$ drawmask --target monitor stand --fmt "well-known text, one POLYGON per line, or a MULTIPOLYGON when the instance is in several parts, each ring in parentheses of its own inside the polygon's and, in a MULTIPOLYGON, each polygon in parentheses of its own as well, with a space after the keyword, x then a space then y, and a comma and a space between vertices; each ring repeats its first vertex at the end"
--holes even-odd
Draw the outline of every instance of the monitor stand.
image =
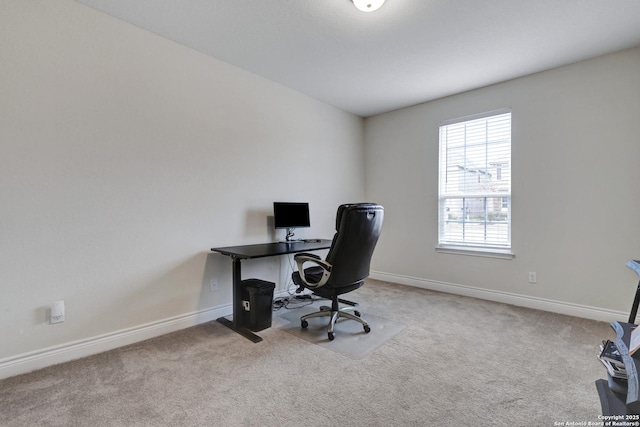
POLYGON ((286 239, 284 240, 280 240, 276 243, 282 243, 289 244, 305 242, 308 243, 318 243, 322 240, 318 239, 295 239, 294 237, 295 233, 294 232, 295 228, 286 228, 286 239))
POLYGON ((286 228, 286 236, 285 241, 279 241, 279 243, 284 243, 288 244, 292 243, 301 242, 304 240, 300 239, 295 239, 293 238, 295 234, 294 232, 295 228, 286 228))

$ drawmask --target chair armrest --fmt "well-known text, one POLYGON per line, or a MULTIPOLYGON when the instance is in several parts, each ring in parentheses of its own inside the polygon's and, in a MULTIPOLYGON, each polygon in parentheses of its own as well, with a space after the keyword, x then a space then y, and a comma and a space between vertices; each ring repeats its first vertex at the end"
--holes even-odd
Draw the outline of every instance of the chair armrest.
POLYGON ((309 253, 298 253, 294 255, 294 260, 297 260, 298 257, 313 258, 318 259, 316 260, 321 260, 321 257, 315 254, 309 253))
POLYGON ((321 287, 325 285, 330 277, 332 266, 331 264, 323 260, 318 256, 314 254, 304 253, 300 253, 294 256, 294 260, 296 261, 301 280, 305 283, 305 287, 312 289, 321 287), (307 262, 311 262, 321 267, 323 271, 321 279, 317 283, 309 282, 305 276, 304 265, 307 262))

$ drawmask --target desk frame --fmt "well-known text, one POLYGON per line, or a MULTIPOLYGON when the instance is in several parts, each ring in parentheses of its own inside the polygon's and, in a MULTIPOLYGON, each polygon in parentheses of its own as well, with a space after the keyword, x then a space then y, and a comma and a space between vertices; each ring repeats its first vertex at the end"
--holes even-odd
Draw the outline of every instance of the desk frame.
POLYGON ((242 305, 241 284, 242 280, 241 273, 241 261, 245 259, 251 259, 284 255, 296 253, 330 249, 332 240, 321 240, 319 241, 295 241, 287 243, 269 243, 215 248, 211 248, 211 251, 216 252, 231 257, 232 263, 232 283, 233 299, 232 304, 233 320, 229 320, 225 317, 218 318, 217 321, 255 343, 262 341, 262 338, 255 334, 251 331, 241 326, 239 316, 243 309, 242 305))

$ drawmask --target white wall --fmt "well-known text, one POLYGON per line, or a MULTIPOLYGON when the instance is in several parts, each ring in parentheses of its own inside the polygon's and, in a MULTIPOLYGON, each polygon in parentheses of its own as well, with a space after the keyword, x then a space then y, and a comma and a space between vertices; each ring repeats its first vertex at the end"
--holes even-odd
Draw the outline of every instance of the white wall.
POLYGON ((367 198, 385 204, 385 227, 372 264, 379 277, 394 281, 496 299, 506 296, 508 302, 520 302, 543 308, 555 307, 570 312, 573 306, 586 313, 591 309, 614 312, 614 317, 629 311, 639 278, 624 265, 630 259, 640 257, 640 47, 542 73, 369 118, 365 121, 366 159, 365 164, 367 198), (512 107, 513 216, 512 241, 515 260, 503 260, 437 253, 438 126, 441 121, 496 109, 512 107), (537 271, 538 284, 528 284, 528 271, 537 271))
MULTIPOLYGON (((219 307, 229 312, 231 269, 229 258, 209 253, 210 247, 269 241, 283 236, 275 235, 267 221, 274 201, 310 201, 312 228, 302 233, 308 237, 332 237, 336 207, 341 203, 363 200, 364 192, 364 120, 71 1, 12 0, 0 4, 0 248, 0 366, 20 357, 146 325, 219 307), (58 298, 66 301, 66 322, 49 326, 46 307, 58 298), (212 293, 209 288, 210 279, 219 282, 220 291, 212 293)), ((289 275, 286 259, 247 260, 244 274, 280 282, 289 275)))

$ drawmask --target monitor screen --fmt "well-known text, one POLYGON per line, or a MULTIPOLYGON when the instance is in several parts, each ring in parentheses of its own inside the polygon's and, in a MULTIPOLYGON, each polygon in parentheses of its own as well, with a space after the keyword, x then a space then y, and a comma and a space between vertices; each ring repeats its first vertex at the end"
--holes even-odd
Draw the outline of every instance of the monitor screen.
POLYGON ((274 224, 275 228, 306 228, 310 227, 309 204, 305 202, 296 203, 292 202, 273 202, 274 210, 274 224))

